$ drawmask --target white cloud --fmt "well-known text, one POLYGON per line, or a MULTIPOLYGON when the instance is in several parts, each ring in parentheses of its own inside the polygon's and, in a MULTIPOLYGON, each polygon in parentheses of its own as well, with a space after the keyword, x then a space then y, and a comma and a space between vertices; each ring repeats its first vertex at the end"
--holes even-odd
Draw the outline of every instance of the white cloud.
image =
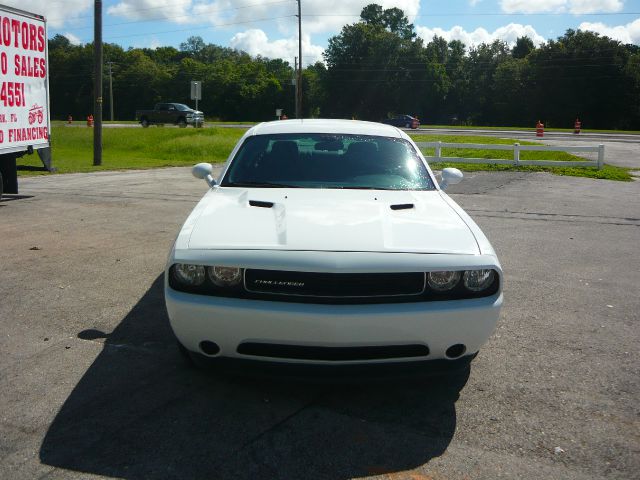
MULTIPOLYGON (((253 56, 259 55, 270 58, 281 58, 293 64, 293 58, 298 55, 298 42, 297 37, 275 40, 271 42, 265 32, 259 29, 251 29, 244 32, 237 33, 230 41, 230 46, 235 49, 242 50, 253 56)), ((323 48, 312 44, 309 36, 303 34, 302 39, 302 53, 304 61, 303 64, 306 65, 322 60, 322 56, 323 48)))
POLYGON ((192 0, 123 0, 112 6, 108 7, 107 12, 111 15, 123 17, 132 20, 164 20, 180 24, 189 23, 194 20, 191 12, 192 0))
POLYGON ((500 3, 502 10, 507 13, 531 13, 552 12, 556 12, 558 13, 566 11, 567 0, 501 0, 500 3))
POLYGON ((483 43, 490 43, 497 39, 505 42, 511 46, 515 44, 517 38, 526 36, 530 38, 535 44, 539 45, 545 42, 544 38, 538 34, 532 26, 512 23, 501 27, 490 33, 485 28, 478 28, 472 31, 466 31, 462 26, 455 26, 447 31, 440 28, 416 27, 417 34, 427 42, 431 41, 434 35, 442 37, 447 41, 458 40, 465 44, 468 47, 476 46, 483 43))
MULTIPOLYGON (((244 0, 121 0, 115 5, 108 8, 108 13, 132 20, 145 20, 160 19, 182 24, 189 23, 200 24, 207 23, 221 27, 254 22, 263 19, 277 19, 277 25, 282 34, 291 34, 297 30, 297 3, 293 0, 287 1, 269 0, 262 2, 253 2, 244 0)), ((304 31, 311 34, 321 32, 338 32, 343 25, 356 22, 363 7, 375 0, 303 0, 302 5, 303 27, 304 31)), ((411 21, 419 11, 421 0, 382 0, 377 2, 385 8, 397 7, 403 10, 411 21)))
POLYGON ((155 49, 166 45, 155 35, 152 35, 147 37, 141 38, 137 41, 131 44, 131 47, 134 48, 145 49, 143 48, 155 49))
POLYGON ((336 32, 340 30, 342 26, 357 22, 361 11, 364 7, 372 3, 378 3, 385 9, 394 7, 402 9, 412 22, 420 10, 420 0, 380 0, 376 1, 372 0, 305 0, 302 4, 303 28, 311 33, 320 32, 336 32))
POLYGON ((569 0, 569 9, 571 13, 578 14, 610 12, 620 12, 623 8, 623 1, 619 0, 569 0))
POLYGON ((617 12, 623 9, 623 0, 501 0, 500 3, 502 10, 507 13, 564 13, 569 12, 575 14, 583 14, 590 13, 617 12))
POLYGON ((85 16, 93 8, 94 0, 2 0, 3 4, 27 11, 39 14, 44 15, 47 20, 49 28, 60 28, 65 25, 72 24, 80 17, 85 16))
POLYGON ((631 44, 640 45, 640 17, 634 21, 628 24, 619 26, 609 26, 602 23, 596 23, 584 22, 579 25, 579 29, 585 31, 592 31, 619 41, 625 44, 631 44))
POLYGON ((69 41, 71 44, 76 45, 81 45, 82 42, 81 41, 77 36, 69 32, 67 32, 63 34, 69 41))

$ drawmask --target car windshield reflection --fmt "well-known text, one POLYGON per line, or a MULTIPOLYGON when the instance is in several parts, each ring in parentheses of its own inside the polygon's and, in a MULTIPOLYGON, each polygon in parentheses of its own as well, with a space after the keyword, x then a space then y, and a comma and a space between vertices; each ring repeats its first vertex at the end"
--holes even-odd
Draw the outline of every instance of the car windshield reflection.
POLYGON ((311 134, 295 134, 258 135, 247 138, 233 160, 221 184, 225 187, 281 188, 285 187, 302 188, 404 190, 431 190, 436 189, 427 169, 409 142, 396 138, 376 136, 311 134))

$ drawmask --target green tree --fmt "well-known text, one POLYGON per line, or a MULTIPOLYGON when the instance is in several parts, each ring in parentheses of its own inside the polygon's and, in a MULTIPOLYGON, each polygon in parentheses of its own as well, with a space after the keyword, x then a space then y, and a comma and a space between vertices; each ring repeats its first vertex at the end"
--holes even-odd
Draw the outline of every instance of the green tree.
POLYGON ((526 37, 518 37, 515 45, 512 50, 512 55, 514 58, 521 59, 526 57, 529 53, 535 49, 535 46, 533 42, 530 38, 525 36, 526 37))
POLYGON ((531 101, 535 106, 535 116, 546 120, 547 126, 570 127, 578 116, 587 128, 627 128, 639 120, 634 115, 626 93, 630 89, 625 69, 631 55, 629 49, 619 42, 592 32, 568 30, 565 35, 547 43, 534 51, 527 58, 530 65, 529 89, 531 101))
POLYGON ((422 40, 415 38, 413 27, 399 9, 394 8, 384 10, 376 5, 369 5, 363 9, 360 22, 343 27, 340 34, 329 39, 328 46, 324 54, 327 63, 326 84, 326 97, 327 101, 322 110, 331 116, 345 116, 377 120, 385 117, 388 113, 416 106, 414 89, 421 82, 425 82, 422 53, 422 40))
POLYGON ((184 42, 180 43, 180 50, 192 56, 198 55, 205 47, 205 43, 201 36, 191 36, 184 42))

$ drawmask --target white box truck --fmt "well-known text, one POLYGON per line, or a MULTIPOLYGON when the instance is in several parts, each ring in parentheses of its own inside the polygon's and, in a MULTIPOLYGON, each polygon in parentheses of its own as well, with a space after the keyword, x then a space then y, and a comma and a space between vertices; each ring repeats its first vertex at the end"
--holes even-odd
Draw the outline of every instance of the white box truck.
POLYGON ((51 171, 48 60, 46 20, 42 15, 27 12, 0 4, 0 198, 3 193, 18 193, 17 170, 18 159, 24 155, 38 152, 43 164, 41 168, 51 171))

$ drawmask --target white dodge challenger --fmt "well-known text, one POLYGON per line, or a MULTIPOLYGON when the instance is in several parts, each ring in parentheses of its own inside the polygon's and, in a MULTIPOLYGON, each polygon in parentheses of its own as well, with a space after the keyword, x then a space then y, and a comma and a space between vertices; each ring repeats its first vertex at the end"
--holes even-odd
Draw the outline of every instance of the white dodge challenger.
POLYGON ((288 367, 344 367, 345 371, 372 367, 443 373, 464 371, 495 329, 502 303, 503 276, 500 263, 489 241, 469 216, 442 190, 463 177, 457 169, 443 169, 440 185, 414 142, 402 130, 383 124, 344 120, 287 120, 260 124, 248 130, 232 151, 218 180, 213 179, 211 164, 198 164, 192 169, 195 176, 206 180, 210 188, 185 221, 170 253, 165 274, 165 297, 170 323, 182 351, 198 363, 258 364, 284 369, 288 367))

